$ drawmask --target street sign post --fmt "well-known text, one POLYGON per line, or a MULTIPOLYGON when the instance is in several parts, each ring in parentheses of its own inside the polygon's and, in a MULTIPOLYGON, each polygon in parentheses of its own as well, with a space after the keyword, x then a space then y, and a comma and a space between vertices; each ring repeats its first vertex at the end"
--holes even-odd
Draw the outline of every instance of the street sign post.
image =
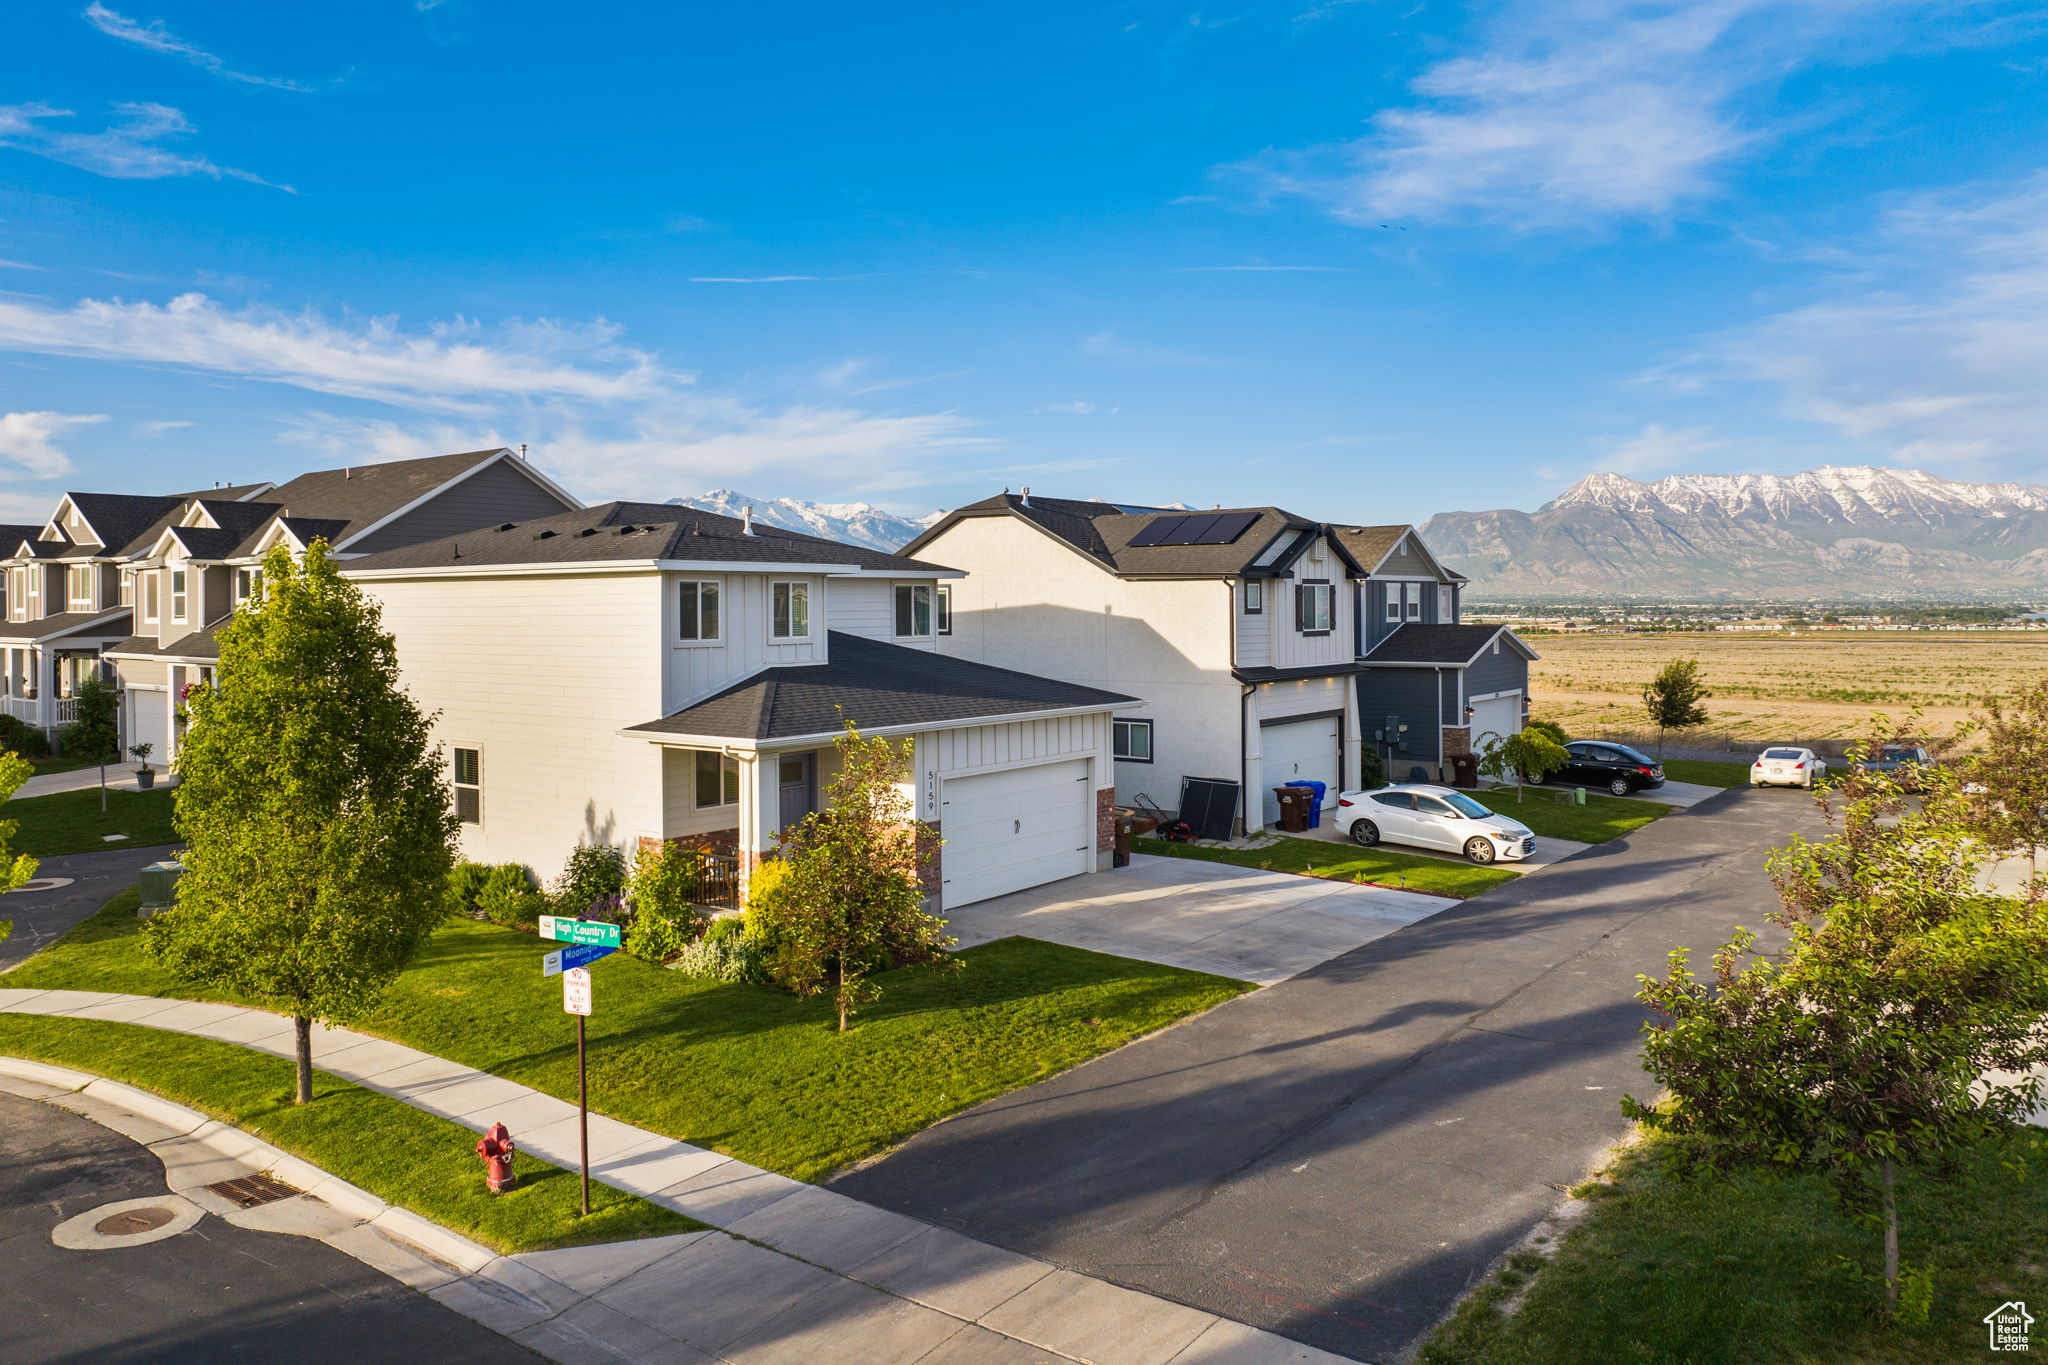
POLYGON ((541 916, 538 923, 539 933, 542 938, 554 941, 580 945, 593 945, 617 949, 622 945, 619 925, 598 921, 589 921, 553 916, 541 916))
POLYGON ((592 1008, 591 976, 588 967, 571 967, 563 971, 563 1009, 576 1017, 579 1103, 579 1137, 581 1172, 581 1210, 584 1217, 590 1213, 589 1196, 588 1124, 585 1021, 592 1008))
POLYGON ((619 951, 615 948, 592 945, 573 945, 544 954, 542 961, 543 976, 551 976, 582 967, 619 951))

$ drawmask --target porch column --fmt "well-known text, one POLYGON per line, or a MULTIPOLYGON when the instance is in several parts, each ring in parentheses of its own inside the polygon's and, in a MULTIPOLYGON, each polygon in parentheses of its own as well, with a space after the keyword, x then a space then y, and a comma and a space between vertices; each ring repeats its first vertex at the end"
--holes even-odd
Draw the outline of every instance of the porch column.
POLYGON ((38 724, 47 729, 54 728, 56 713, 55 659, 53 650, 42 646, 31 646, 30 655, 38 698, 37 705, 38 724))
POLYGON ((763 855, 774 848, 774 835, 779 823, 779 793, 774 756, 757 752, 742 751, 737 754, 740 770, 739 845, 738 856, 743 875, 751 870, 763 855))

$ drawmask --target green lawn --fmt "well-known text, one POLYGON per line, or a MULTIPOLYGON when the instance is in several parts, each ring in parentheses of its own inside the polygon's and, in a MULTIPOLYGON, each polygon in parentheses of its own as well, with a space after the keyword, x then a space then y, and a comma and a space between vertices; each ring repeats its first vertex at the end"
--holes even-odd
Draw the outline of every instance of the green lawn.
MULTIPOLYGON (((35 775, 63 773, 97 766, 97 761, 66 753, 65 755, 51 755, 30 759, 35 775)), ((125 760, 108 765, 110 779, 116 775, 132 771, 132 764, 125 760)))
POLYGON ((496 1197, 486 1192, 472 1133, 452 1123, 324 1073, 316 1074, 315 1101, 303 1107, 290 1103, 294 1073, 291 1062, 236 1046, 135 1025, 0 1013, 0 1054, 36 1059, 121 1080, 204 1112, 274 1144, 386 1200, 506 1254, 691 1231, 704 1225, 639 1198, 593 1182, 590 1217, 580 1217, 578 1176, 523 1154, 515 1157, 516 1189, 496 1197))
POLYGON ((1620 798, 1588 792, 1584 807, 1558 800, 1571 794, 1568 788, 1528 788, 1519 802, 1514 788, 1486 789, 1467 793, 1490 808, 1525 825, 1538 836, 1595 844, 1615 839, 1670 813, 1671 807, 1639 798, 1620 798))
POLYGON ((1743 786, 1749 779, 1749 763, 1675 759, 1665 761, 1663 765, 1667 778, 1676 781, 1727 788, 1743 786))
MULTIPOLYGON (((588 1055, 593 1109, 809 1181, 881 1150, 963 1108, 1052 1074, 1250 989, 1246 983, 1015 937, 967 950, 956 973, 908 967, 876 978, 885 993, 846 1036, 832 1030, 833 1010, 823 997, 803 1001, 775 988, 697 981, 618 954, 595 964, 588 1055)), ((560 1008, 560 982, 541 975, 542 942, 528 934, 459 919, 439 931, 360 1028, 572 1100, 575 1096, 574 1026, 560 1008)), ((190 998, 221 998, 176 981, 142 950, 132 890, 4 978, 9 987, 93 989, 190 998)))
POLYGON ((2048 1302, 2048 1182, 2040 1179, 2040 1153, 2033 1152, 2031 1179, 2015 1182, 2000 1167, 2035 1139, 2019 1137, 1978 1150, 1963 1165, 1969 1181, 1949 1186, 1909 1182, 1902 1196, 1903 1260, 1934 1268, 1935 1294, 1927 1326, 1892 1329, 1880 1320, 1880 1286, 1857 1276, 1876 1272, 1881 1251, 1876 1230, 1840 1212, 1823 1180, 1747 1175, 1731 1183, 1686 1185, 1659 1170, 1653 1146, 1625 1158, 1579 1225, 1566 1235, 1554 1261, 1518 1252, 1501 1277, 1480 1287, 1422 1351, 1420 1365, 1592 1365, 1686 1362, 1690 1365, 1880 1365, 1928 1365, 1984 1357, 1987 1331, 1978 1320, 2005 1301, 2048 1302), (1533 1272, 1526 1300, 1510 1319, 1495 1307, 1533 1272))
POLYGON ((7 801, 0 809, 0 818, 17 820, 21 825, 13 843, 14 851, 42 856, 170 844, 178 841, 172 824, 173 792, 167 789, 149 792, 107 791, 107 812, 101 813, 101 792, 97 786, 88 789, 7 801), (125 840, 109 842, 104 836, 117 833, 128 836, 125 840))
POLYGON ((1133 841, 1134 850, 1145 854, 1199 859, 1255 868, 1429 892, 1467 899, 1521 875, 1500 866, 1484 866, 1392 851, 1383 847, 1371 848, 1281 836, 1276 843, 1253 850, 1220 849, 1141 838, 1133 841))

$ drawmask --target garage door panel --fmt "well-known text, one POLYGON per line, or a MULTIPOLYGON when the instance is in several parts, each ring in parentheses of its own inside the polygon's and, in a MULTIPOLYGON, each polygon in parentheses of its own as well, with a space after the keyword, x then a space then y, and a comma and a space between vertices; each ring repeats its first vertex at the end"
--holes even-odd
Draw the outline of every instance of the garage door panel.
POLYGON ((1333 716, 1263 726, 1261 730, 1262 768, 1261 793, 1265 823, 1272 824, 1279 820, 1279 808, 1271 789, 1295 780, 1323 781, 1332 793, 1341 785, 1339 740, 1340 720, 1333 716))
POLYGON ((1522 695, 1519 691, 1505 696, 1472 703, 1471 742, 1475 752, 1490 741, 1490 736, 1497 735, 1504 738, 1517 732, 1521 728, 1522 708, 1522 695))
POLYGON ((942 891, 942 905, 952 908, 1091 870, 1093 863, 1094 805, 1087 760, 1074 760, 942 781, 940 812, 942 891))
POLYGON ((126 747, 147 743, 153 746, 152 760, 162 762, 168 759, 169 701, 167 693, 131 689, 130 732, 126 739, 126 747))

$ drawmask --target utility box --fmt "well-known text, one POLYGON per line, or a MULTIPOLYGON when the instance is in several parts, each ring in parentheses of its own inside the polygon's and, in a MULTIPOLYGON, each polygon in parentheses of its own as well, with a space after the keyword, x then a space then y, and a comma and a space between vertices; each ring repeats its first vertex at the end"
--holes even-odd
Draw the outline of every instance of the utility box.
POLYGON ((137 876, 140 894, 139 917, 147 918, 174 907, 177 883, 185 868, 177 860, 165 860, 145 866, 137 876))

